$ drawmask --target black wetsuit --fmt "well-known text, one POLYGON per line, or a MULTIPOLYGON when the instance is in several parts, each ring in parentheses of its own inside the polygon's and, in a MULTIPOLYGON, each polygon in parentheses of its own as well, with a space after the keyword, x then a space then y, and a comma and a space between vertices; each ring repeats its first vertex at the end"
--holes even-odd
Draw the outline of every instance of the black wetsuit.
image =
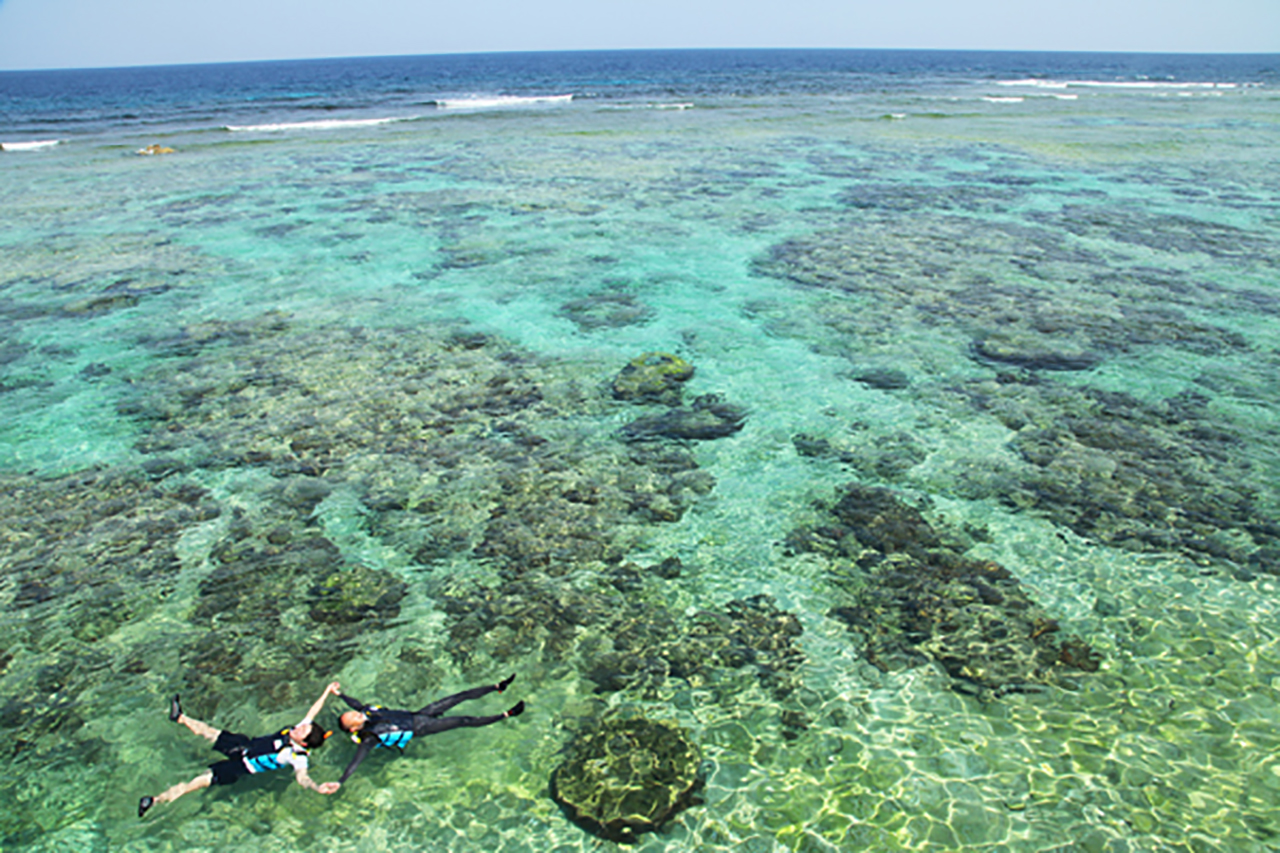
POLYGON ((364 714, 368 718, 360 730, 352 736, 360 743, 355 755, 339 779, 339 783, 344 783, 374 747, 395 747, 402 750, 413 737, 437 733, 460 727, 479 727, 497 722, 507 717, 507 713, 479 717, 467 716, 438 716, 460 702, 480 697, 501 690, 498 686, 489 685, 466 690, 433 702, 416 712, 388 709, 375 705, 366 705, 347 695, 337 694, 349 707, 364 714))

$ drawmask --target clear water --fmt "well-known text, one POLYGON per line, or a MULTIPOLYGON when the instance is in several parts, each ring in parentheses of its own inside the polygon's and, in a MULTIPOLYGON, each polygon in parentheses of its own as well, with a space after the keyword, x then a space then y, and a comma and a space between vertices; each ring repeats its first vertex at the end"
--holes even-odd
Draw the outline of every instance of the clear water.
MULTIPOLYGON (((3 75, 0 398, 0 725, 8 739, 0 785, 4 849, 581 850, 608 845, 570 822, 548 793, 549 777, 578 726, 614 708, 679 723, 702 749, 703 799, 633 845, 639 850, 1266 850, 1280 848, 1277 439, 1280 230, 1276 58, 820 52, 692 52, 416 58, 3 75), (852 482, 889 489, 967 559, 998 562, 1042 612, 1100 656, 1098 671, 1058 670, 1013 690, 986 690, 951 676, 939 655, 883 670, 839 614, 885 566, 844 552, 796 547, 796 532, 834 524, 833 505, 852 482), (166 719, 167 697, 179 691, 190 715, 253 734, 293 722, 332 677, 361 699, 404 708, 513 672, 529 713, 508 724, 443 734, 369 760, 336 797, 323 798, 276 777, 193 794, 137 820, 137 798, 193 776, 217 756, 166 719), (615 400, 609 384, 634 357, 669 351, 695 366, 683 402, 708 393, 747 411, 743 430, 723 438, 627 444, 620 428, 666 406, 615 400), (694 673, 626 669, 669 654, 705 612, 762 594, 799 621, 798 664, 716 658, 694 673), (674 555, 683 565, 677 578, 647 569, 674 555)), ((336 779, 351 751, 338 739, 313 755, 313 777, 336 779)))

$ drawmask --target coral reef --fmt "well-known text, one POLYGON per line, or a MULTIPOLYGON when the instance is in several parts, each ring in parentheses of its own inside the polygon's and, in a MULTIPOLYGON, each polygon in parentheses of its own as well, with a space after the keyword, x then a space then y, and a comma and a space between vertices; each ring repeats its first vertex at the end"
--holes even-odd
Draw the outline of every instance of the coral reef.
POLYGON ((561 306, 559 314, 570 320, 581 330, 585 332, 643 324, 649 321, 654 314, 653 309, 641 302, 629 293, 613 290, 606 290, 583 298, 570 301, 561 306))
MULTIPOLYGON (((477 558, 496 573, 499 585, 455 593, 443 586, 437 598, 462 649, 481 632, 487 652, 498 658, 538 648, 577 650, 579 626, 608 629, 646 608, 617 598, 629 568, 622 560, 646 525, 675 521, 716 483, 685 450, 652 442, 625 443, 589 425, 616 404, 598 389, 585 388, 551 363, 541 363, 503 341, 454 324, 403 329, 324 328, 300 331, 284 315, 268 314, 234 322, 210 321, 146 341, 162 359, 132 381, 136 393, 119 408, 146 429, 137 443, 147 477, 174 490, 192 478, 230 474, 245 490, 207 553, 212 567, 200 582, 190 620, 195 633, 178 648, 187 691, 220 696, 233 684, 252 690, 266 709, 297 701, 291 669, 299 659, 318 671, 340 666, 358 636, 393 625, 409 589, 396 573, 349 558, 319 522, 331 504, 353 510, 361 531, 425 567, 461 556, 477 558), (555 580, 573 574, 576 586, 555 580)), ((760 667, 773 666, 763 639, 752 638, 742 615, 723 646, 759 646, 760 667)), ((667 394, 691 373, 689 365, 660 359, 659 372, 667 394)), ((678 575, 679 561, 653 568, 654 579, 678 575)), ((662 608, 647 606, 651 618, 662 622, 662 608)), ((708 400, 694 410, 717 411, 708 400)))
POLYGON ((1210 397, 1198 392, 1185 392, 1152 404, 1126 394, 1082 386, 1067 386, 1036 376, 1004 374, 990 380, 975 380, 945 387, 940 393, 994 417, 1014 432, 1009 445, 1018 458, 1002 465, 987 463, 966 473, 955 486, 966 497, 998 499, 1015 508, 1033 510, 1086 537, 1112 545, 1139 550, 1179 550, 1246 563, 1255 550, 1280 544, 1280 524, 1259 504, 1258 489, 1251 482, 1252 466, 1241 438, 1212 410, 1210 397))
MULTIPOLYGON (((558 571, 619 558, 645 523, 677 521, 692 502, 712 489, 715 481, 681 450, 622 445, 609 435, 574 426, 574 419, 603 411, 610 401, 498 339, 454 326, 383 330, 345 329, 293 332, 284 318, 268 316, 249 322, 187 330, 155 346, 192 356, 192 361, 153 370, 126 411, 153 425, 139 449, 197 468, 246 467, 270 470, 299 515, 305 516, 336 487, 353 491, 369 511, 368 530, 426 565, 470 551, 516 574, 532 569, 558 571)), ((693 368, 663 361, 663 377, 687 376, 693 368)))
POLYGON ((601 718, 577 733, 565 747, 566 760, 551 773, 551 795, 573 821, 595 835, 620 843, 634 843, 639 833, 655 831, 680 811, 698 803, 696 794, 703 782, 700 773, 701 753, 688 732, 672 722, 614 715, 601 718))
POLYGON ((450 647, 461 664, 468 666, 476 649, 498 660, 534 653, 550 661, 573 660, 599 692, 630 690, 645 695, 656 695, 666 688, 668 679, 682 679, 699 686, 713 680, 719 671, 750 667, 763 688, 781 700, 798 688, 803 655, 796 643, 803 629, 795 615, 779 609, 769 595, 727 602, 723 611, 702 610, 686 620, 659 603, 660 594, 644 595, 646 583, 658 583, 671 577, 679 564, 669 560, 647 569, 624 563, 591 583, 530 573, 494 586, 445 580, 432 593, 449 617, 450 647))
MULTIPOLYGON (((1280 536, 1275 507, 1266 505, 1266 451, 1245 443, 1229 412, 1213 398, 1222 382, 1206 376, 1185 390, 1154 401, 1089 385, 1089 374, 1119 358, 1178 351, 1230 361, 1265 358, 1241 332, 1208 322, 1226 304, 1274 312, 1271 299, 1198 279, 1196 269, 1211 260, 1253 270, 1271 264, 1275 243, 1264 235, 1226 225, 1100 203, 1035 214, 1030 225, 998 224, 939 214, 891 212, 780 244, 755 264, 758 272, 792 281, 821 295, 799 307, 759 306, 779 331, 819 336, 821 349, 865 365, 850 375, 866 386, 892 392, 909 389, 913 400, 972 423, 976 411, 1010 428, 1011 459, 989 454, 948 466, 954 478, 938 485, 965 498, 996 499, 1013 508, 1033 510, 1089 539, 1133 549, 1185 551, 1203 559, 1228 559, 1239 576, 1248 578, 1280 536), (884 370, 898 334, 919 335, 923 325, 939 338, 942 349, 919 365, 936 369, 942 355, 966 353, 987 378, 910 383, 884 370)), ((797 435, 798 452, 846 464, 865 480, 900 481, 923 459, 924 448, 872 429, 865 435, 797 435)))
MULTIPOLYGON (((757 272, 843 297, 822 302, 815 320, 831 332, 823 346, 855 358, 887 331, 909 323, 944 327, 969 340, 971 355, 983 361, 1038 370, 1088 371, 1115 354, 1162 345, 1199 354, 1245 351, 1249 343, 1237 332, 1193 319, 1192 313, 1223 298, 1182 273, 1136 266, 1132 260, 1061 240, 1061 231, 1025 225, 1003 224, 935 214, 892 214, 781 243, 754 264, 757 272)), ((1129 211, 1111 216, 1114 223, 1136 217, 1134 239, 1154 234, 1162 220, 1129 211)), ((1262 257, 1264 246, 1255 241, 1237 255, 1241 260, 1262 257)), ((1203 252, 1228 251, 1212 236, 1196 247, 1203 252)), ((1188 221, 1173 223, 1184 236, 1190 233, 1188 221)), ((779 319, 780 329, 796 319, 779 319)))
POLYGON ((787 698, 800 684, 799 668, 804 658, 796 643, 803 630, 795 615, 778 609, 773 598, 764 594, 727 602, 723 612, 703 610, 694 615, 686 627, 670 615, 652 607, 633 608, 611 621, 604 635, 610 639, 586 663, 586 673, 601 692, 633 687, 652 692, 667 677, 686 679, 696 685, 710 682, 716 670, 752 666, 762 686, 779 700, 787 698))
POLYGON ((822 436, 805 433, 797 434, 791 439, 799 455, 807 457, 833 460, 847 466, 862 478, 869 480, 897 481, 903 478, 917 465, 927 458, 928 452, 920 439, 905 430, 886 434, 872 431, 865 422, 851 425, 849 432, 828 436, 822 436))
POLYGON ((1037 606, 1011 572, 994 562, 969 559, 926 519, 919 509, 906 503, 889 490, 854 484, 847 485, 829 511, 827 522, 796 529, 787 537, 790 550, 824 554, 830 561, 831 580, 848 594, 851 603, 834 606, 827 614, 846 624, 862 641, 865 660, 889 672, 932 662, 943 668, 958 691, 990 697, 1052 683, 1068 670, 1091 672, 1099 668, 1100 656, 1078 637, 1063 635, 1057 622, 1037 606))
POLYGON ((1053 228, 1061 229, 1080 237, 1109 240, 1159 251, 1193 255, 1202 254, 1219 260, 1261 262, 1274 267, 1277 255, 1275 242, 1262 234, 1231 225, 1182 215, 1151 211, 1132 206, 1071 204, 1056 211, 1043 211, 1030 215, 1033 220, 1053 228))
POLYGON ((144 657, 112 660, 122 652, 107 638, 117 637, 122 626, 147 618, 174 588, 182 565, 175 546, 182 532, 218 518, 222 511, 203 489, 187 485, 160 486, 138 470, 103 469, 50 478, 6 474, 0 481, 0 564, 6 566, 0 600, 14 618, 0 654, 8 688, 0 714, 0 728, 21 728, 23 740, 33 741, 48 731, 70 732, 79 726, 86 707, 81 699, 110 667, 144 672, 149 666, 144 657))

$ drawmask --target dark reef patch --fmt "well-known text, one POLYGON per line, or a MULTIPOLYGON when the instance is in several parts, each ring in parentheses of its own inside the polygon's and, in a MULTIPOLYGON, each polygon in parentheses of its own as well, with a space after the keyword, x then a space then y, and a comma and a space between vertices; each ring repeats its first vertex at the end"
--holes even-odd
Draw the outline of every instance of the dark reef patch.
MULTIPOLYGON (((1089 370, 1112 356, 1159 345, 1204 355, 1246 350, 1250 346, 1241 334, 1194 318, 1194 313, 1213 313, 1223 297, 1171 259, 1167 270, 1138 265, 1124 254, 1126 243, 1079 242, 1054 219, 1044 220, 1044 226, 1001 223, 926 213, 907 216, 894 213, 780 243, 755 262, 754 271, 830 295, 807 309, 812 315, 801 318, 775 308, 777 330, 827 328, 821 347, 856 360, 897 329, 911 324, 938 327, 969 343, 971 354, 980 360, 1035 370, 1089 370)), ((1189 248, 1183 239, 1160 247, 1168 252, 1215 251, 1232 256, 1226 230, 1189 248)), ((1237 254, 1251 260, 1269 245, 1257 237, 1242 237, 1248 247, 1237 254)), ((1145 219, 1135 225, 1140 231, 1154 227, 1145 219)))
POLYGON ((747 413, 744 408, 723 402, 716 393, 698 396, 689 407, 672 408, 661 414, 640 418, 624 426, 620 432, 627 441, 642 441, 658 439, 697 440, 712 440, 732 435, 743 428, 747 413))
MULTIPOLYGON (((356 497, 367 510, 368 531, 423 564, 471 553, 515 574, 535 569, 560 572, 619 559, 644 524, 675 521, 716 482, 683 450, 624 445, 606 432, 579 425, 617 405, 600 389, 582 385, 558 365, 537 360, 500 339, 453 324, 403 329, 333 328, 302 332, 291 330, 285 318, 270 315, 261 321, 180 333, 175 340, 192 358, 151 370, 124 409, 152 427, 138 448, 195 469, 256 468, 270 472, 278 483, 273 496, 299 519, 309 516, 333 492, 356 497)), ((641 400, 668 397, 693 369, 674 358, 640 358, 618 381, 641 400), (622 380, 639 372, 643 377, 631 385, 622 380)))
POLYGON ((1280 526, 1264 508, 1257 487, 1250 484, 1253 463, 1241 437, 1213 411, 1211 397, 1191 390, 1151 404, 1122 393, 1025 376, 1004 375, 993 380, 975 380, 947 387, 941 392, 997 419, 1014 432, 1009 444, 1018 459, 1001 463, 988 460, 980 467, 969 466, 955 488, 965 497, 998 499, 1016 509, 1033 510, 1085 537, 1111 545, 1138 550, 1177 550, 1246 563, 1252 550, 1280 544, 1280 526))
POLYGON ((301 661, 309 671, 324 672, 340 668, 358 638, 389 626, 398 615, 407 588, 401 580, 385 571, 347 564, 336 546, 285 511, 278 516, 271 515, 252 521, 237 512, 227 535, 212 548, 214 567, 200 583, 191 617, 193 625, 205 631, 193 646, 181 650, 184 683, 212 705, 230 684, 250 688, 265 708, 287 707, 305 700, 295 674, 301 661))
POLYGON ((222 508, 199 491, 157 486, 143 472, 112 468, 49 478, 7 474, 0 479, 0 563, 5 566, 0 602, 13 615, 3 649, 7 690, 0 727, 20 726, 23 739, 34 740, 44 733, 78 727, 87 708, 79 699, 117 665, 118 648, 104 641, 128 625, 148 617, 173 589, 182 565, 175 546, 183 532, 218 518, 222 508))
POLYGON ((696 795, 702 784, 700 750, 687 731, 672 722, 651 720, 638 716, 609 715, 581 728, 564 747, 565 759, 551 774, 550 793, 570 819, 587 831, 617 843, 634 843, 638 834, 657 830, 678 812, 699 802, 696 795))
POLYGON ((646 324, 654 315, 653 309, 625 291, 615 290, 606 290, 580 299, 572 300, 562 305, 558 313, 571 321, 584 332, 646 324))
POLYGON ((799 670, 804 658, 797 644, 803 629, 795 615, 779 609, 767 594, 728 602, 722 611, 701 610, 689 619, 662 605, 661 587, 647 588, 674 576, 671 560, 645 569, 624 562, 590 583, 530 573, 494 586, 446 580, 432 593, 448 616, 450 645, 461 666, 469 666, 476 649, 499 661, 533 653, 552 663, 571 659, 601 693, 627 690, 651 697, 668 688, 669 679, 681 679, 696 686, 708 683, 725 671, 748 667, 762 686, 778 699, 787 697, 799 686, 799 670))
POLYGON ((903 479, 916 466, 928 458, 928 450, 922 441, 909 432, 899 431, 888 433, 873 432, 866 423, 856 423, 845 433, 826 435, 799 433, 792 437, 792 442, 798 454, 805 457, 835 461, 847 466, 864 479, 892 482, 903 479))
POLYGON ((969 559, 926 520, 922 513, 889 490, 854 484, 845 487, 820 523, 795 529, 786 540, 791 551, 821 554, 829 560, 831 581, 848 596, 848 602, 832 607, 828 615, 844 623, 860 640, 866 661, 887 672, 932 663, 944 669, 958 691, 992 697, 1057 682, 1066 671, 1096 671, 1101 657, 1082 639, 1062 634, 1059 624, 1042 610, 1008 570, 993 562, 969 559))
POLYGON ((1035 220, 1081 237, 1101 238, 1165 252, 1184 253, 1201 253, 1220 260, 1240 262, 1259 262, 1273 267, 1279 254, 1275 242, 1259 233, 1233 226, 1187 216, 1112 205, 1069 205, 1058 211, 1033 214, 1035 220))

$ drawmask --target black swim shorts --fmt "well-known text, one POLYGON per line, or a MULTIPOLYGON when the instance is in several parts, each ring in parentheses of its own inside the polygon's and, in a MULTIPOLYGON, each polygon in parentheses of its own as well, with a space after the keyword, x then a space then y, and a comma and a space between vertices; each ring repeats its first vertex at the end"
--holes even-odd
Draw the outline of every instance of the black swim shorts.
POLYGON ((213 749, 226 755, 230 758, 242 757, 251 742, 251 738, 245 735, 226 731, 221 731, 213 745, 213 749))
POLYGON ((208 766, 213 775, 211 785, 223 785, 231 783, 250 772, 246 766, 243 757, 245 751, 251 740, 247 735, 223 731, 218 736, 213 746, 215 750, 228 756, 228 760, 221 761, 208 766))
POLYGON ((224 785, 229 784, 250 773, 242 758, 233 758, 211 764, 209 768, 212 773, 211 785, 224 785))

